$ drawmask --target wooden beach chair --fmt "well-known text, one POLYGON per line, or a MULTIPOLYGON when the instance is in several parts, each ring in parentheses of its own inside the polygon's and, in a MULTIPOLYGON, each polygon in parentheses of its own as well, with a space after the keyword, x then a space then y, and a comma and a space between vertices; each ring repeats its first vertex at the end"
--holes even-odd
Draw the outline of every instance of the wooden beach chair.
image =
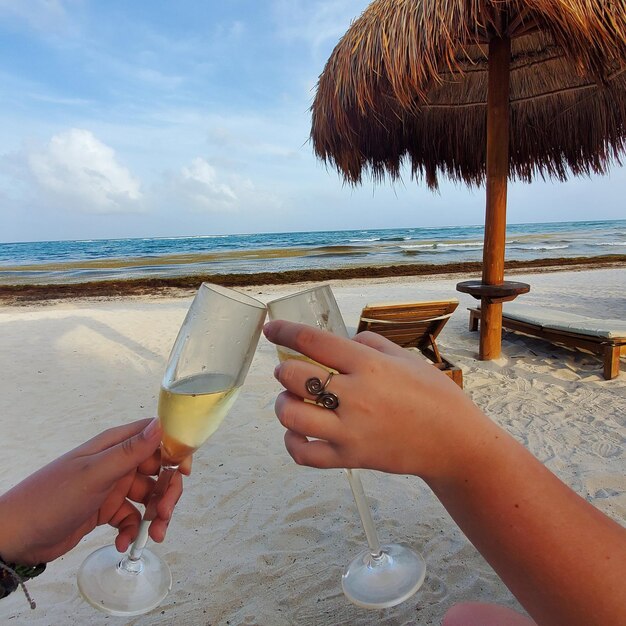
POLYGON ((363 308, 359 321, 357 332, 368 330, 379 334, 407 349, 417 349, 462 388, 463 384, 463 376, 460 368, 441 356, 436 341, 437 337, 459 304, 457 298, 443 301, 410 302, 369 304, 363 308))
MULTIPOLYGON (((590 352, 603 359, 603 377, 608 380, 615 378, 619 374, 620 362, 620 355, 626 355, 626 320, 602 319, 574 314, 566 311, 526 304, 508 303, 503 306, 502 327, 508 330, 543 339, 555 344, 590 352)), ((480 314, 480 308, 470 308, 469 330, 474 331, 478 329, 480 314)))

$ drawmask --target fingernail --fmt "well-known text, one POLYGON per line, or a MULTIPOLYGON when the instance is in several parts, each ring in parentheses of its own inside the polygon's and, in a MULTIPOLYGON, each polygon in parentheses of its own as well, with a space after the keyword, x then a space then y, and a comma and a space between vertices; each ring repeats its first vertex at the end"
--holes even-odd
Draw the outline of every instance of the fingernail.
POLYGON ((281 365, 282 364, 278 364, 275 368, 273 374, 274 372, 274 377, 277 379, 279 379, 279 373, 281 365))
POLYGON ((266 337, 269 337, 270 332, 271 328, 270 329, 271 322, 268 322, 264 324, 263 328, 263 332, 266 337))
POLYGON ((154 418, 147 426, 143 432, 146 439, 152 438, 156 433, 160 431, 160 427, 158 418, 154 418))

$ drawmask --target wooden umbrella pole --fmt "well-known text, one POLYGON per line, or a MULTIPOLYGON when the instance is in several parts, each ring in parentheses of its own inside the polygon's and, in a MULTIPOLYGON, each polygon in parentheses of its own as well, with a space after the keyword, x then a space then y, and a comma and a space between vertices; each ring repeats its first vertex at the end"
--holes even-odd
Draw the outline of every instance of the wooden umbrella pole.
MULTIPOLYGON (((504 264, 506 233, 507 182, 509 167, 509 92, 511 45, 510 38, 492 38, 489 43, 489 64, 487 110, 486 193, 486 207, 482 281, 486 284, 499 285, 504 281, 504 264)), ((481 305, 481 330, 479 356, 480 360, 488 360, 499 357, 501 350, 502 314, 502 302, 494 303, 483 297, 481 305)))

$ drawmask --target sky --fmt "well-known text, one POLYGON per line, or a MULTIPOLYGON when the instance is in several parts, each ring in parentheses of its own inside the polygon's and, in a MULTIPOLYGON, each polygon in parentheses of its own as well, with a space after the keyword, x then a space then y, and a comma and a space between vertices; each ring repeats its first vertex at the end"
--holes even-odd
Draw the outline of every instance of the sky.
MULTIPOLYGON (((410 179, 374 185, 370 179, 357 188, 344 184, 339 174, 316 159, 309 141, 311 106, 318 76, 341 35, 369 3, 361 0, 0 0, 0 241, 12 241, 171 236, 480 224, 484 221, 484 191, 442 181, 438 194, 410 179)), ((572 179, 565 183, 510 184, 507 219, 512 223, 626 218, 626 168, 615 166, 609 176, 572 179)))

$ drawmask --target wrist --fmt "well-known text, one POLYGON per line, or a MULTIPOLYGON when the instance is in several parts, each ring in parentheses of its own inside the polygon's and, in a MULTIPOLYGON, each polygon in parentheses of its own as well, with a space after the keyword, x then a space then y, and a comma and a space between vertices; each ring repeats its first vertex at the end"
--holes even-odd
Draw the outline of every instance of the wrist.
POLYGON ((28 557, 28 552, 25 548, 21 529, 24 525, 29 523, 28 520, 18 520, 15 512, 15 508, 10 500, 11 490, 0 497, 0 559, 6 563, 10 563, 28 565, 34 565, 38 562, 28 557))
POLYGON ((0 599, 15 591, 20 584, 32 609, 36 606, 23 583, 41 574, 46 568, 46 563, 39 563, 28 558, 26 550, 22 549, 23 540, 19 531, 21 526, 29 520, 16 520, 15 507, 11 507, 10 492, 0 496, 0 547, 0 599))
POLYGON ((5 496, 0 496, 0 520, 2 520, 0 524, 0 559, 6 562, 15 562, 19 555, 16 554, 16 545, 15 536, 10 509, 5 496))
POLYGON ((443 435, 445 444, 442 448, 441 456, 434 472, 422 477, 435 493, 439 495, 446 491, 461 488, 473 481, 474 477, 490 471, 487 466, 497 457, 505 442, 514 442, 513 438, 504 431, 476 407, 473 407, 456 420, 455 426, 447 426, 443 435))
POLYGON ((32 559, 29 559, 23 550, 19 549, 19 541, 9 536, 5 538, 4 528, 3 531, 0 535, 0 560, 6 564, 14 564, 33 565, 32 559))
POLYGON ((26 598, 30 605, 31 609, 35 609, 36 605, 24 583, 29 580, 41 574, 46 568, 46 564, 42 563, 35 566, 28 566, 18 565, 14 563, 8 563, 0 557, 0 599, 9 595, 20 586, 21 586, 26 598))
POLYGON ((4 581, 8 578, 12 578, 14 581, 14 585, 11 591, 15 589, 20 582, 24 582, 36 577, 45 571, 47 564, 45 563, 41 563, 34 565, 25 565, 11 562, 7 562, 0 554, 0 581, 4 581))

